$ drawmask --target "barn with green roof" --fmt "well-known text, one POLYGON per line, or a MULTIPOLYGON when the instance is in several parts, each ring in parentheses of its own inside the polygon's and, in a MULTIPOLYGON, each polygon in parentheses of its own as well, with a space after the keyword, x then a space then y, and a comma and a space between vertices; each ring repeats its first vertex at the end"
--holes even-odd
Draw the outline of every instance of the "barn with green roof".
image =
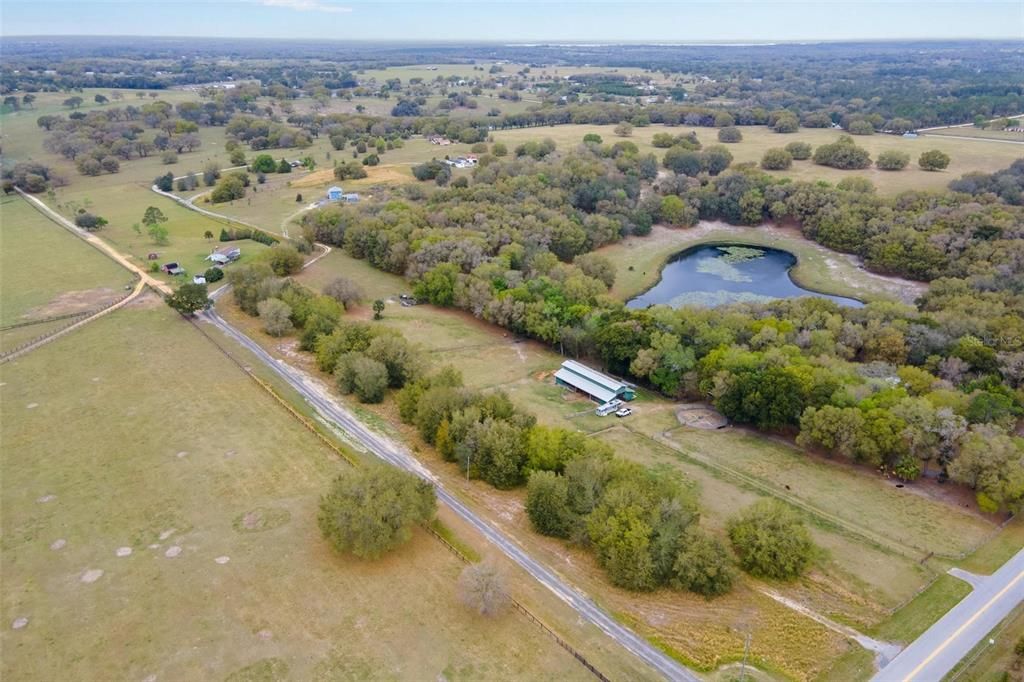
POLYGON ((635 397, 635 391, 631 386, 619 380, 592 369, 581 363, 573 360, 566 360, 555 374, 555 379, 557 384, 587 395, 593 400, 603 404, 617 398, 626 401, 632 401, 635 397))

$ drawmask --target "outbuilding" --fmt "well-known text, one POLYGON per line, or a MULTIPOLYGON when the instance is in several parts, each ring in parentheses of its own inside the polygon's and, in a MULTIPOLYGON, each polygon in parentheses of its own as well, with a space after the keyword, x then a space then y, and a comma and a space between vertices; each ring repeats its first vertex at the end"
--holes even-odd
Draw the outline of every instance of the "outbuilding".
POLYGON ((566 360, 555 374, 556 383, 587 395, 593 400, 603 404, 617 398, 628 401, 635 399, 635 390, 627 384, 595 370, 575 360, 566 360))
POLYGON ((331 186, 327 191, 327 196, 328 200, 333 201, 340 201, 342 198, 344 193, 342 188, 337 186, 331 186))

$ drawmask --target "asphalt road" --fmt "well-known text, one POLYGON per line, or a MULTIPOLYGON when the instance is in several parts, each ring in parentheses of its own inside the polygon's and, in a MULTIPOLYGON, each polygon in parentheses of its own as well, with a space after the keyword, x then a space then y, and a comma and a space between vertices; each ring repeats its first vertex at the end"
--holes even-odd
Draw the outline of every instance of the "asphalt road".
POLYGON ((983 578, 971 593, 896 657, 873 678, 873 682, 938 682, 1007 616, 1013 608, 1024 600, 1024 548, 991 576, 983 578))
MULTIPOLYGON (((699 679, 687 669, 615 619, 580 592, 533 558, 502 532, 483 519, 445 489, 437 479, 405 449, 367 428, 351 414, 332 400, 324 396, 303 372, 268 354, 263 348, 233 327, 212 309, 200 315, 248 350, 302 396, 325 420, 332 423, 362 444, 367 450, 388 463, 426 479, 434 485, 438 499, 476 529, 496 547, 587 620, 595 625, 611 638, 651 667, 666 679, 695 682, 699 679)), ((216 293, 222 293, 226 287, 216 293)))

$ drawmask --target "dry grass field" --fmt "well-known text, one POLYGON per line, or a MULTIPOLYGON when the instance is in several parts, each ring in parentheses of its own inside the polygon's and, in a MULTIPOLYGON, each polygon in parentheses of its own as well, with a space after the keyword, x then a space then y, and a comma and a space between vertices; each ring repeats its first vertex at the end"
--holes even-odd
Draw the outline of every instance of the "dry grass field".
MULTIPOLYGON (((317 500, 332 478, 349 470, 188 324, 151 297, 3 367, 4 443, 2 492, 3 678, 26 680, 81 679, 449 679, 586 679, 586 671, 541 631, 513 612, 491 621, 470 615, 459 603, 454 590, 461 563, 425 532, 417 532, 412 542, 378 563, 335 555, 321 540, 315 521, 317 500)), ((618 664, 610 653, 586 645, 597 634, 569 621, 562 633, 576 640, 608 673, 620 678, 645 675, 630 659, 618 664)), ((542 590, 514 575, 512 586, 549 614, 566 615, 542 590)))

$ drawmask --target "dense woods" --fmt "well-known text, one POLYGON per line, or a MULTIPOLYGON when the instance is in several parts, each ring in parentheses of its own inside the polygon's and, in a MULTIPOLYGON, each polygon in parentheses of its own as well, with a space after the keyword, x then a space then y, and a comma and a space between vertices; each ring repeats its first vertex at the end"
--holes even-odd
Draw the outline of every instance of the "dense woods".
POLYGON ((382 269, 410 277, 418 297, 437 305, 460 307, 485 320, 549 343, 568 355, 593 359, 614 373, 631 376, 674 398, 708 399, 729 418, 761 428, 799 433, 801 444, 873 466, 910 481, 930 470, 974 486, 985 509, 1019 509, 1024 496, 1021 441, 1011 433, 1024 405, 1024 244, 1021 211, 985 189, 995 187, 1015 199, 1024 161, 992 176, 973 175, 953 184, 973 192, 908 192, 890 199, 877 196, 869 183, 812 184, 778 179, 747 167, 660 180, 654 193, 644 191, 658 160, 636 152, 625 139, 612 145, 590 142, 557 157, 484 158, 470 186, 424 192, 415 186, 405 197, 359 207, 329 207, 306 216, 306 237, 336 245, 382 269), (645 235, 655 221, 688 226, 699 217, 755 226, 766 220, 795 222, 807 237, 831 248, 861 255, 869 269, 933 282, 918 307, 880 302, 854 309, 811 298, 713 308, 628 310, 608 296, 615 269, 593 250, 630 234, 645 235), (980 457, 972 466, 951 466, 972 439, 981 434, 1002 434, 1008 444, 1002 456, 980 457))

